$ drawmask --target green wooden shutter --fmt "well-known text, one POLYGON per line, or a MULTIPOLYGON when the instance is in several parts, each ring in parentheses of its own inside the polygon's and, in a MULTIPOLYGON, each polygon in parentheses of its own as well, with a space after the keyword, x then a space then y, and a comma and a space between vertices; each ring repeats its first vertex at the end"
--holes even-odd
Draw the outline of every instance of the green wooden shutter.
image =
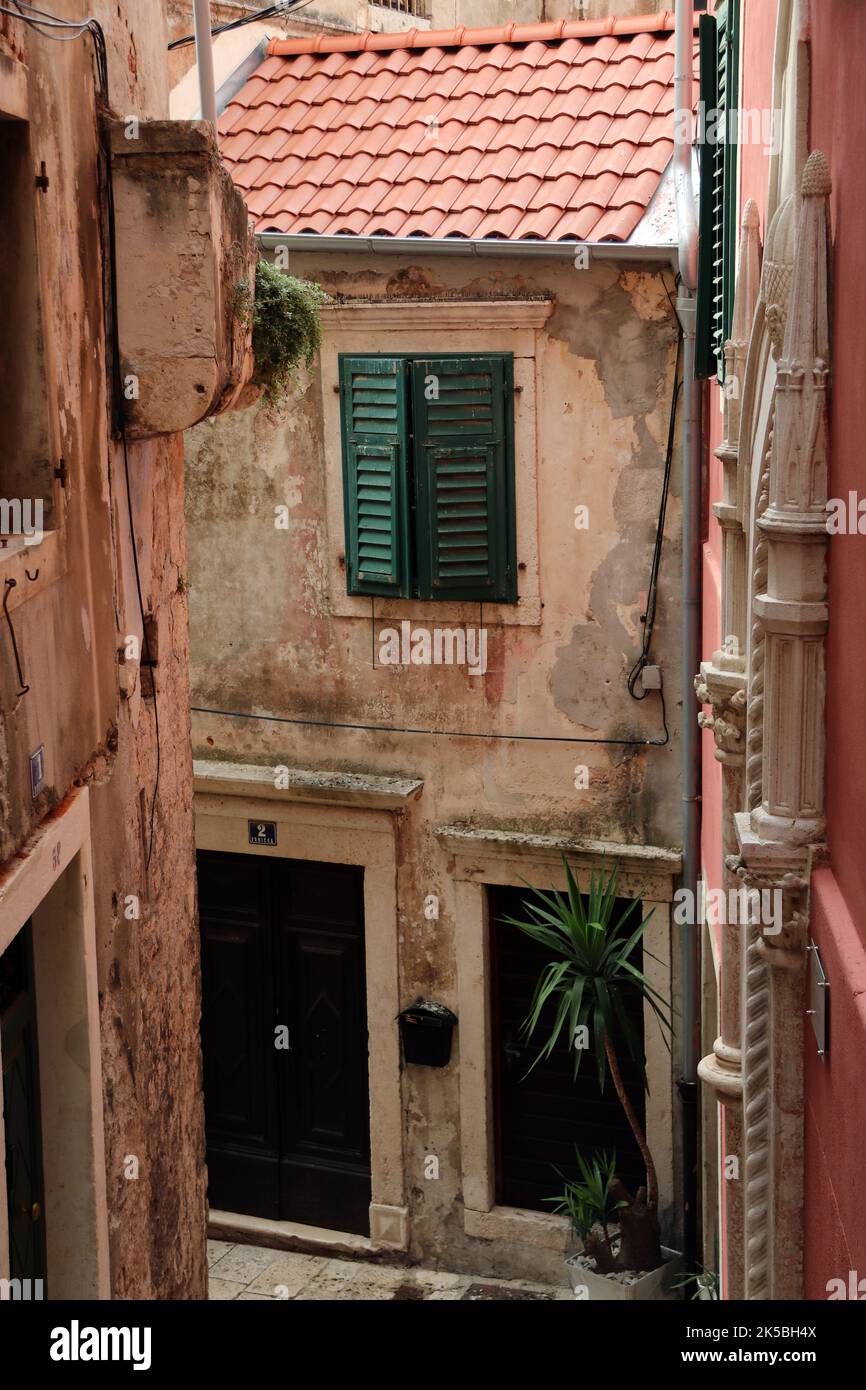
POLYGON ((701 182, 699 223, 700 227, 697 304, 697 377, 706 378, 716 374, 720 382, 724 380, 724 345, 730 335, 733 312, 737 234, 737 121, 731 114, 739 110, 739 0, 720 0, 714 16, 702 15, 700 21, 700 98, 704 114, 700 143, 701 182))
POLYGON ((409 564, 407 384, 405 361, 401 358, 340 356, 341 415, 348 593, 390 596, 410 596, 409 564))
POLYGON ((516 602, 514 471, 512 415, 513 362, 510 354, 412 360, 416 527, 417 589, 421 598, 516 602))

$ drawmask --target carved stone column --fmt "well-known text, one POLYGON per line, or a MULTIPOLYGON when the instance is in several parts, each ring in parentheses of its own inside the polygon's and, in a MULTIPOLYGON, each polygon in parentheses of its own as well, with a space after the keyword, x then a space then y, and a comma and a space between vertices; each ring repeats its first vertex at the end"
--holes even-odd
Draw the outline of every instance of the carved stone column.
MULTIPOLYGON (((722 767, 722 823, 725 891, 738 885, 730 865, 738 850, 734 817, 745 804, 746 655, 748 576, 746 544, 738 501, 738 465, 742 395, 749 341, 760 287, 759 221, 756 204, 750 200, 744 208, 731 339, 725 345, 724 441, 716 452, 724 468, 724 495, 714 509, 722 530, 722 647, 704 664, 694 684, 699 702, 712 706, 712 714, 698 716, 701 726, 713 730, 716 746, 715 757, 722 767)), ((723 1155, 724 1205, 727 1253, 724 1292, 729 1300, 743 1297, 743 1248, 744 1234, 742 1114, 741 993, 740 931, 735 924, 722 927, 720 962, 720 1036, 716 1039, 712 1054, 701 1061, 698 1070, 701 1081, 713 1087, 723 1111, 723 1155), (737 1159, 737 1176, 727 1177, 727 1159, 737 1159)))
POLYGON ((764 922, 748 930, 744 964, 745 1029, 744 1076, 746 1159, 746 1298, 802 1298, 803 1064, 804 985, 811 864, 823 831, 824 705, 824 639, 828 618, 826 598, 829 324, 829 171, 825 157, 816 151, 805 164, 797 220, 791 292, 777 381, 765 508, 758 507, 756 543, 757 573, 766 579, 754 592, 749 724, 751 770, 752 687, 758 673, 764 682, 759 744, 761 803, 735 817, 740 850, 737 871, 747 886, 781 894, 781 930, 764 922), (763 672, 755 666, 755 647, 763 646, 763 672))
POLYGON ((725 345, 726 373, 724 391, 724 440, 715 453, 723 466, 723 498, 712 507, 722 530, 722 647, 712 660, 717 669, 745 672, 748 590, 748 569, 745 538, 738 501, 738 464, 742 396, 749 342, 760 288, 760 247, 758 210, 754 200, 748 200, 743 213, 731 337, 725 345))
MULTIPOLYGON (((744 1236, 742 1110, 743 1082, 741 1048, 740 965, 739 927, 729 923, 721 927, 720 998, 720 1035, 715 1041, 712 1054, 702 1059, 697 1068, 700 1080, 714 1089, 723 1112, 723 1139, 722 1166, 727 1255, 723 1293, 727 1299, 743 1298, 743 1240, 744 1236), (727 1159, 737 1159, 737 1173, 728 1178, 727 1159)), ((724 888, 728 889, 736 883, 730 867, 736 851, 735 811, 743 802, 745 771, 745 678, 741 673, 721 671, 711 663, 704 663, 695 684, 699 702, 712 705, 712 715, 699 715, 701 726, 712 729, 716 744, 715 756, 722 766, 722 819, 725 855, 724 888)))

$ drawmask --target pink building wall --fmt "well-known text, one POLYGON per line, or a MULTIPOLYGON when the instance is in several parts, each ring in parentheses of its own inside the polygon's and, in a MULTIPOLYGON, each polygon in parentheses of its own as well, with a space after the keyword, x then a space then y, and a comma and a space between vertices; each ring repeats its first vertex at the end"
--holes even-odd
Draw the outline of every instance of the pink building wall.
MULTIPOLYGON (((830 980, 830 1036, 827 1060, 819 1060, 810 1032, 806 1041, 806 1297, 826 1299, 828 1279, 846 1279, 852 1269, 866 1279, 866 1212, 861 1197, 866 1141, 866 1096, 862 1077, 866 1050, 866 792, 866 641, 863 618, 866 589, 866 535, 832 537, 829 574, 830 627, 827 651, 827 834, 831 862, 814 876, 812 930, 830 980)), ((826 152, 833 177, 832 224, 834 269, 830 497, 866 496, 863 448, 866 441, 866 265, 866 187, 863 180, 863 153, 866 125, 863 85, 866 71, 866 8, 857 0, 812 0, 810 146, 826 152)))
MULTIPOLYGON (((813 877, 812 931, 830 981, 831 1018, 828 1056, 821 1061, 810 1028, 806 1036, 805 1193, 805 1297, 825 1300, 829 1279, 866 1278, 866 1210, 861 1197, 866 1130, 863 1065, 866 1054, 866 640, 863 617, 866 588, 866 536, 835 536, 831 542, 829 580, 831 622, 827 648, 827 831, 830 859, 813 877)), ((832 222, 834 273, 830 497, 866 496, 863 450, 866 439, 866 267, 864 263, 866 188, 862 175, 866 125, 863 76, 866 71, 866 7, 858 0, 812 0, 809 149, 820 148, 829 159, 833 179, 832 222)), ((771 107, 777 0, 744 0, 741 66, 741 106, 751 110, 771 107)), ((705 872, 712 887, 721 875, 721 781, 710 736, 704 740, 703 837, 705 872)), ((710 510, 704 560, 704 656, 719 647, 721 550, 719 526, 710 510)), ((740 151, 740 211, 750 197, 758 204, 762 241, 765 235, 769 156, 759 145, 744 145, 740 151)), ((722 421, 718 386, 712 381, 707 388, 705 432, 708 446, 710 504, 721 496, 721 469, 712 452, 722 440, 722 421)))

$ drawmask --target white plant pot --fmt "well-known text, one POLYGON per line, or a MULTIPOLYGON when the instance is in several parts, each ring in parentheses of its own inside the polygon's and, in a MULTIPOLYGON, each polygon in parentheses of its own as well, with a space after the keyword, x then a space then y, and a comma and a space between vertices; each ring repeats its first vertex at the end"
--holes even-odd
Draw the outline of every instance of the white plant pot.
POLYGON ((587 1270, 583 1265, 577 1263, 579 1255, 571 1255, 566 1260, 570 1282, 576 1298, 585 1301, 661 1301, 669 1296, 672 1282, 679 1270, 681 1256, 677 1252, 662 1246, 663 1266, 644 1275, 634 1283, 625 1284, 614 1278, 587 1270))

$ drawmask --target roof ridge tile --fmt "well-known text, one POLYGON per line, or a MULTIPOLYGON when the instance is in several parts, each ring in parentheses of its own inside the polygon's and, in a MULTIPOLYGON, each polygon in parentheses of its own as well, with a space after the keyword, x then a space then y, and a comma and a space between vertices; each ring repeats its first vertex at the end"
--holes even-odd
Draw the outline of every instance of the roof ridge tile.
POLYGON ((621 37, 673 31, 675 24, 675 10, 666 8, 653 14, 609 18, 602 20, 563 20, 521 24, 517 23, 477 28, 458 27, 448 30, 412 30, 383 33, 368 30, 346 35, 328 35, 270 40, 266 50, 268 57, 291 56, 303 54, 436 47, 484 46, 500 42, 515 44, 535 41, 552 42, 567 38, 621 37))

